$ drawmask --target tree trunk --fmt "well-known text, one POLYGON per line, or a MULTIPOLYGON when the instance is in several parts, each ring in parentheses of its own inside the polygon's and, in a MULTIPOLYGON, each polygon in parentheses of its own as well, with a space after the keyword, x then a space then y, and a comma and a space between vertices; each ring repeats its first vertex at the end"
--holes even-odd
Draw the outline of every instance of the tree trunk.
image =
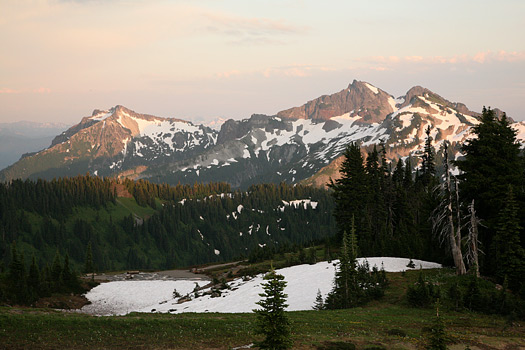
POLYGON ((456 269, 456 274, 461 275, 466 274, 466 270, 462 255, 460 241, 458 242, 458 238, 460 238, 460 222, 457 223, 457 231, 456 233, 454 222, 454 218, 452 206, 453 201, 452 198, 451 183, 449 165, 448 155, 447 150, 447 145, 446 141, 444 145, 445 147, 444 152, 446 184, 447 198, 447 213, 449 225, 449 239, 451 251, 456 269))
POLYGON ((478 253, 478 220, 476 216, 474 205, 474 199, 469 207, 470 215, 470 224, 471 226, 469 234, 470 236, 470 246, 472 258, 472 265, 471 270, 473 267, 476 277, 480 276, 479 268, 478 253))

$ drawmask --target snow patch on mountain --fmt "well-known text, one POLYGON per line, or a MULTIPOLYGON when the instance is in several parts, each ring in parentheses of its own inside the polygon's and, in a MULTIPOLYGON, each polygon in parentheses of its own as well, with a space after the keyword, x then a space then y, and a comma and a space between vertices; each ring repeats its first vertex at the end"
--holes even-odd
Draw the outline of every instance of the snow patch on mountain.
POLYGON ((364 83, 367 88, 371 90, 374 94, 379 94, 379 92, 378 88, 375 88, 377 87, 371 85, 371 84, 364 82, 366 83, 364 83))
POLYGON ((294 200, 287 202, 289 201, 282 200, 284 206, 292 206, 296 209, 300 207, 300 206, 304 208, 306 210, 309 206, 313 209, 317 209, 318 202, 312 201, 309 199, 303 199, 299 200, 294 200))
POLYGON ((88 119, 98 121, 102 121, 106 119, 111 116, 112 116, 113 113, 109 111, 105 110, 106 111, 99 111, 90 117, 88 117, 88 119))

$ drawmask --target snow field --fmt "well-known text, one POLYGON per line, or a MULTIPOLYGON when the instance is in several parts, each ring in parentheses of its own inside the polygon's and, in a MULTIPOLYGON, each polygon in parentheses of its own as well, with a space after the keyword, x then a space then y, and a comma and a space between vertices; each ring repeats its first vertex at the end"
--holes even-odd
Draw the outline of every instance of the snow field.
MULTIPOLYGON (((209 294, 180 304, 177 303, 178 298, 173 299, 173 290, 176 289, 183 296, 193 291, 196 282, 201 286, 208 282, 192 280, 162 281, 123 281, 103 283, 90 291, 85 295, 91 303, 80 310, 83 312, 98 315, 124 315, 131 312, 168 312, 172 313, 193 312, 217 312, 230 313, 251 312, 259 306, 255 303, 261 299, 263 275, 259 275, 247 281, 238 278, 229 283, 230 290, 222 290, 222 296, 213 298, 209 294)), ((335 261, 330 263, 325 261, 312 265, 304 264, 280 269, 276 271, 283 275, 287 284, 285 291, 288 295, 288 311, 310 310, 313 305, 319 288, 324 298, 331 291, 335 272, 335 261)), ((411 269, 406 266, 410 259, 385 257, 358 258, 360 265, 366 258, 371 268, 376 265, 380 270, 382 262, 386 272, 398 272, 411 269)), ((442 268, 440 264, 413 259, 415 269, 442 268)), ((210 289, 198 291, 202 294, 210 289)))
POLYGON ((200 280, 180 280, 174 281, 156 280, 150 281, 117 281, 104 283, 94 288, 84 296, 92 303, 85 306, 80 310, 86 313, 100 315, 122 315, 148 308, 148 312, 157 305, 166 301, 173 302, 173 292, 175 288, 181 295, 185 295, 193 291, 197 282, 201 287, 208 282, 200 280))

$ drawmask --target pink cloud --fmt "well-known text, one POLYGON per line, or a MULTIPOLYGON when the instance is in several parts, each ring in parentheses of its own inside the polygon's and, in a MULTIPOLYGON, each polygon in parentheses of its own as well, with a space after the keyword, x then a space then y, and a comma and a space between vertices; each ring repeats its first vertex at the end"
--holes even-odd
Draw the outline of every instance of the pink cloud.
POLYGON ((335 71, 336 69, 332 67, 303 64, 294 64, 289 66, 276 67, 268 68, 262 71, 263 76, 267 78, 274 76, 299 77, 306 77, 310 76, 316 72, 322 71, 323 72, 335 71))
POLYGON ((237 70, 230 70, 232 71, 221 72, 216 74, 217 78, 229 78, 235 76, 241 75, 242 74, 241 71, 237 70))
POLYGON ((8 88, 0 88, 0 94, 17 94, 22 92, 19 90, 12 89, 8 88))
POLYGON ((51 93, 51 89, 49 88, 39 87, 41 88, 31 89, 18 89, 4 88, 0 88, 0 94, 13 94, 32 93, 43 94, 47 94, 51 93))
MULTIPOLYGON (((368 58, 369 61, 376 63, 382 66, 386 64, 409 63, 452 64, 470 63, 485 64, 496 62, 516 62, 525 61, 525 52, 517 52, 515 51, 509 52, 502 50, 497 52, 489 51, 479 52, 472 55, 463 54, 450 56, 419 56, 417 55, 401 57, 393 56, 373 56, 368 58)), ((366 61, 368 59, 365 58, 359 61, 366 61)))
POLYGON ((37 89, 34 89, 33 91, 34 93, 43 94, 47 94, 51 93, 51 89, 42 87, 41 87, 37 89))

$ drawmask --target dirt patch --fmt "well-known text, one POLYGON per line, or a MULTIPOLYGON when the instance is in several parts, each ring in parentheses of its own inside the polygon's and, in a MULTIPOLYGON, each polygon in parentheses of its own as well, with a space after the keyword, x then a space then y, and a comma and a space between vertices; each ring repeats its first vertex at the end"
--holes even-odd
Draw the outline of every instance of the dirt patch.
MULTIPOLYGON (((182 280, 186 279, 193 280, 210 280, 207 276, 203 274, 199 274, 186 270, 169 270, 165 271, 151 272, 133 271, 118 273, 109 273, 107 274, 103 273, 95 274, 93 277, 96 282, 120 281, 129 280, 182 280)), ((90 278, 91 274, 85 277, 90 278)))
POLYGON ((113 188, 116 192, 117 197, 130 198, 132 198, 132 196, 127 189, 123 184, 114 184, 113 188))
POLYGON ((70 310, 75 309, 79 309, 86 305, 90 303, 86 297, 82 295, 58 295, 39 299, 35 305, 38 308, 46 308, 63 309, 70 310))
POLYGON ((207 280, 209 279, 206 275, 194 273, 190 271, 186 270, 166 270, 168 271, 163 271, 157 272, 158 275, 163 276, 167 276, 174 279, 196 279, 207 280))

